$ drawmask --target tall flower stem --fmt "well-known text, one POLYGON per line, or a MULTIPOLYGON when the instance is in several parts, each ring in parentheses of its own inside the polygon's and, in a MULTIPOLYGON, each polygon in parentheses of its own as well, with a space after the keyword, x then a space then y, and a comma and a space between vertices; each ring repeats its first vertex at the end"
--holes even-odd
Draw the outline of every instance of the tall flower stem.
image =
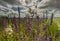
POLYGON ((14 26, 16 31, 18 31, 18 28, 16 22, 16 18, 14 16, 14 26))
POLYGON ((50 25, 52 25, 53 21, 54 14, 52 12, 51 18, 50 25))
POLYGON ((2 28, 3 30, 5 25, 4 22, 4 18, 2 18, 2 28))
POLYGON ((32 35, 32 22, 30 17, 28 16, 26 24, 27 24, 26 27, 27 25, 27 29, 30 34, 31 37, 32 35))
POLYGON ((39 27, 39 16, 36 16, 37 27, 38 25, 39 27))
POLYGON ((18 10, 19 18, 19 23, 20 21, 20 8, 18 6, 18 10))
POLYGON ((46 22, 48 18, 48 14, 46 10, 46 22))

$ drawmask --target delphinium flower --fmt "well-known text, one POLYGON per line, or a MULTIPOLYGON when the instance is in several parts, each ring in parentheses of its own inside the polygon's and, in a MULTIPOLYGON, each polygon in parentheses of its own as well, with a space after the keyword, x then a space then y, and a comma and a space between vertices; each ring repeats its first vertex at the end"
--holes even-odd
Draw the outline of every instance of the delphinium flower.
POLYGON ((30 33, 30 36, 32 36, 32 28, 28 28, 28 32, 30 33))
POLYGON ((50 36, 49 41, 53 41, 52 36, 51 38, 50 36))
POLYGON ((27 19, 27 27, 31 27, 32 23, 31 18, 29 16, 27 19))
POLYGON ((14 23, 15 30, 18 31, 18 28, 16 23, 14 23))
POLYGON ((37 34, 36 37, 35 41, 39 41, 39 36, 37 34))
POLYGON ((39 16, 36 16, 36 21, 38 27, 39 25, 39 16))
POLYGON ((32 22, 30 17, 28 15, 27 22, 27 29, 30 34, 31 37, 32 35, 32 22))
POLYGON ((18 31, 18 27, 15 21, 14 26, 16 31, 18 31))
POLYGON ((45 38, 46 41, 48 41, 49 35, 50 34, 46 33, 45 38))
POLYGON ((46 23, 43 28, 43 30, 46 30, 47 26, 46 27, 46 23))
POLYGON ((50 25, 52 25, 53 21, 54 14, 52 12, 51 18, 50 25))
POLYGON ((4 18, 2 18, 2 28, 4 29, 5 24, 4 23, 4 18))
POLYGON ((25 35, 22 35, 20 39, 20 41, 25 41, 25 35))
POLYGON ((18 30, 18 28, 15 17, 14 18, 13 22, 14 20, 14 27, 17 32, 18 30))
POLYGON ((39 36, 40 30, 38 29, 39 30, 35 30, 35 41, 39 41, 39 36))
POLYGON ((36 33, 39 34, 40 33, 40 29, 36 30, 36 33))
POLYGON ((43 41, 41 36, 39 40, 39 41, 43 41))
POLYGON ((43 35, 41 31, 38 35, 37 33, 37 40, 39 41, 43 41, 42 38, 43 40, 43 35))

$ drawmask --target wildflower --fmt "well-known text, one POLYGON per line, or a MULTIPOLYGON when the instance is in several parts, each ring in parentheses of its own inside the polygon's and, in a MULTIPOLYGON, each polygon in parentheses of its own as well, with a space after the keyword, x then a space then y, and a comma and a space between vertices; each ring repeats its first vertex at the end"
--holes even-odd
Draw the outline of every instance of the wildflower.
POLYGON ((39 37, 37 35, 36 37, 36 41, 39 41, 39 37))
POLYGON ((14 19, 14 27, 17 32, 18 30, 18 25, 17 27, 15 16, 14 19))
POLYGON ((16 23, 14 23, 15 30, 18 31, 18 28, 16 23))
POLYGON ((50 39, 49 37, 50 41, 52 41, 52 40, 51 36, 50 39))
POLYGON ((46 30, 47 27, 45 23, 43 30, 46 30))
POLYGON ((6 34, 11 35, 13 32, 12 28, 10 27, 6 28, 5 29, 6 34))
POLYGON ((21 37, 21 41, 25 41, 25 35, 22 35, 21 37))
POLYGON ((2 28, 4 29, 5 24, 4 23, 4 19, 2 19, 2 28))
POLYGON ((46 34, 45 40, 48 40, 49 36, 49 34, 46 34))
POLYGON ((31 18, 29 16, 27 19, 27 26, 30 27, 31 27, 32 21, 31 23, 31 18))
POLYGON ((37 27, 38 25, 39 27, 39 16, 36 16, 37 27))
POLYGON ((36 20, 38 23, 39 19, 39 16, 36 16, 36 20))
POLYGON ((28 28, 28 32, 29 32, 31 36, 32 34, 32 29, 30 28, 28 28))

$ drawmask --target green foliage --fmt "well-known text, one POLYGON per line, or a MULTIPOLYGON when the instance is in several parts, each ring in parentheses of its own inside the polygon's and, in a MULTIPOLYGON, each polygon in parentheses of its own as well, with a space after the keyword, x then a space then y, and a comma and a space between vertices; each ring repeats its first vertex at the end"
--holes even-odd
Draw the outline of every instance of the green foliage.
MULTIPOLYGON (((60 41, 60 30, 58 30, 58 26, 55 22, 55 20, 51 26, 50 24, 50 20, 46 21, 44 19, 44 23, 40 22, 39 21, 39 26, 37 26, 36 22, 33 18, 34 21, 32 23, 32 28, 31 26, 32 30, 32 35, 30 35, 30 33, 28 31, 26 24, 21 22, 19 24, 18 20, 16 23, 18 27, 18 31, 17 33, 14 29, 13 23, 12 26, 13 30, 13 34, 9 35, 6 34, 4 30, 1 30, 0 33, 0 41, 20 41, 22 36, 24 36, 25 40, 26 41, 35 41, 36 36, 43 37, 43 39, 44 39, 46 34, 48 33, 53 39, 53 41, 60 41), (46 28, 47 26, 46 30, 43 30, 44 24, 46 24, 46 28), (55 39, 55 36, 57 32, 59 36, 57 36, 59 37, 55 39), (41 34, 41 35, 40 36, 40 34, 41 34)), ((6 26, 10 24, 11 26, 11 22, 10 22, 4 26, 8 27, 6 26)), ((0 22, 1 23, 1 20, 0 22)), ((2 24, 0 24, 0 25, 1 25, 2 24)), ((45 41, 46 40, 44 40, 44 41, 45 41)))

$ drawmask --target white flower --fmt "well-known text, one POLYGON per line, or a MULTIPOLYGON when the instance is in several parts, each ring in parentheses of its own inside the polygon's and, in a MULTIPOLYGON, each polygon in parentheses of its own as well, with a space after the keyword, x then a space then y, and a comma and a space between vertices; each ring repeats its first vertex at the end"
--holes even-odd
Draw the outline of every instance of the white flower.
POLYGON ((12 28, 5 28, 5 30, 6 34, 11 35, 13 32, 12 28))

